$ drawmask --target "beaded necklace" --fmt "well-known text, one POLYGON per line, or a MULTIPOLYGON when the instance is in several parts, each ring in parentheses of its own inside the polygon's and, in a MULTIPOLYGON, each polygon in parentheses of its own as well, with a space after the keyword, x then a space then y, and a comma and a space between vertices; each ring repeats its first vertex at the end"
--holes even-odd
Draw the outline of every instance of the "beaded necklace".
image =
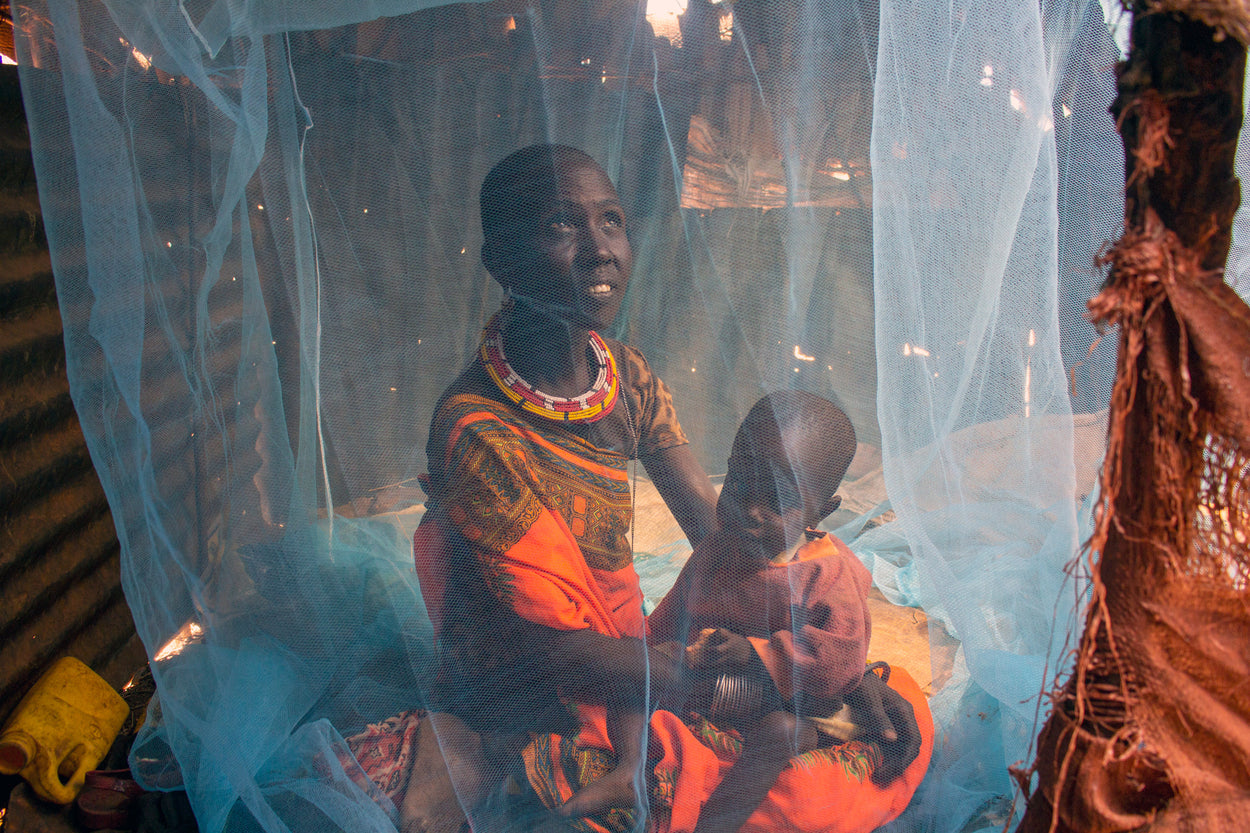
POLYGON ((603 339, 594 331, 589 332, 589 347, 598 365, 596 377, 590 391, 575 397, 554 396, 537 389, 518 374, 507 361, 501 331, 501 312, 492 317, 483 332, 479 354, 489 376, 506 396, 524 410, 551 420, 594 422, 609 414, 617 401, 619 390, 619 376, 614 358, 603 339))

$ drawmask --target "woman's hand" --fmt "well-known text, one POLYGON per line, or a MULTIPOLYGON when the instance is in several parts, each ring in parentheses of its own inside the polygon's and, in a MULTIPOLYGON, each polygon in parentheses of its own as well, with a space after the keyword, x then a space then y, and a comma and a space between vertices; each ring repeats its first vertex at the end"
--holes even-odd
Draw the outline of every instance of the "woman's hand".
POLYGON ((859 686, 844 698, 855 712, 857 724, 863 733, 862 739, 876 743, 882 751, 882 764, 873 772, 872 781, 882 788, 897 779, 918 756, 921 748, 921 735, 912 705, 886 684, 882 678, 870 670, 864 674, 859 686))

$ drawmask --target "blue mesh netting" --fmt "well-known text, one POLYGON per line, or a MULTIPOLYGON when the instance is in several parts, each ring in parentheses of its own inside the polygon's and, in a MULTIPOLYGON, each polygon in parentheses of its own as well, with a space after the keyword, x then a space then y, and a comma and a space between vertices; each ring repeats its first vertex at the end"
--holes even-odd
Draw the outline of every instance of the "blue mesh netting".
MULTIPOLYGON (((490 166, 520 146, 548 140, 583 148, 608 171, 629 217, 634 274, 614 335, 639 347, 670 387, 699 461, 720 475, 739 421, 761 393, 791 386, 838 397, 861 440, 832 528, 853 546, 889 602, 927 613, 933 649, 912 653, 914 676, 928 680, 938 739, 931 771, 895 830, 960 831, 1003 826, 1014 794, 1006 767, 1029 756, 1041 689, 1061 668, 1081 589, 1063 570, 1079 546, 1101 450, 1114 347, 1083 320, 1084 302, 1100 281, 1092 259, 1120 227, 1124 167, 1110 115, 1119 12, 1094 0, 907 2, 504 0, 483 3, 50 0, 14 3, 22 79, 65 330, 72 393, 122 540, 124 589, 159 682, 159 712, 139 737, 131 762, 148 786, 187 789, 202 830, 390 830, 400 815, 357 768, 343 737, 428 700, 433 637, 412 563, 411 536, 425 509, 426 433, 437 397, 468 361, 503 294, 481 265, 477 189, 490 166)), ((635 488, 635 565, 652 603, 672 584, 689 545, 643 476, 635 488)))

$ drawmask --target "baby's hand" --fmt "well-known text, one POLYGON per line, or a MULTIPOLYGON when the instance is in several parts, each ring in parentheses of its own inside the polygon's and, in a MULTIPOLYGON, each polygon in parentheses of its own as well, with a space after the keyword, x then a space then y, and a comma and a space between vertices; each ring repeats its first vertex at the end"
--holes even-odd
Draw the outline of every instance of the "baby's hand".
POLYGON ((723 628, 712 629, 708 628, 701 631, 695 642, 686 648, 686 661, 691 669, 732 673, 746 670, 755 649, 746 638, 723 628))

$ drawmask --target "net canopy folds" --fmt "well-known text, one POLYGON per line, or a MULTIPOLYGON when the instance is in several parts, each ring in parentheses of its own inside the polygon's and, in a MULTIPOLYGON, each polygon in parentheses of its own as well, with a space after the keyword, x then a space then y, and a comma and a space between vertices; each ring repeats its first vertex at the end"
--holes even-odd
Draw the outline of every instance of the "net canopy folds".
MULTIPOLYGON (((1093 261, 1123 225, 1123 157, 1110 115, 1120 12, 1095 0, 831 1, 496 0, 481 3, 18 0, 13 6, 22 81, 62 313, 73 396, 122 541, 124 589, 158 681, 159 704, 132 751, 132 767, 148 787, 187 789, 202 831, 390 831, 405 810, 348 741, 428 703, 436 665, 433 631, 412 562, 412 533, 425 512, 428 427, 440 394, 475 356, 481 331, 504 297, 483 266, 477 190, 492 165, 522 146, 549 141, 585 150, 613 179, 628 220, 634 274, 610 335, 638 347, 672 392, 680 421, 703 468, 722 475, 737 426, 763 392, 795 388, 838 399, 860 440, 839 511, 827 521, 873 575, 879 611, 906 609, 922 631, 910 648, 877 616, 873 642, 922 684, 937 728, 932 765, 894 830, 949 832, 1000 828, 1013 811, 1009 765, 1030 757, 1042 690, 1060 669, 1083 589, 1065 571, 1083 537, 1104 443, 1115 350, 1082 316, 1101 279, 1093 261)), ((633 563, 651 605, 671 586, 690 547, 644 476, 631 481, 633 563)), ((493 811, 474 824, 507 824, 514 803, 493 811)))

